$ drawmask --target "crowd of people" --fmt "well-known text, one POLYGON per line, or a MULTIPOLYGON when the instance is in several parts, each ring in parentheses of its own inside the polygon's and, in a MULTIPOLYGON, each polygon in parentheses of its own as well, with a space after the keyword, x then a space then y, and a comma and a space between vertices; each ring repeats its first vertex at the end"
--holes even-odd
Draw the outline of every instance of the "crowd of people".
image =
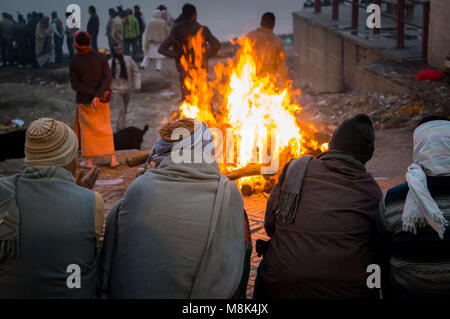
MULTIPOLYGON (((26 21, 23 14, 17 12, 17 19, 7 12, 2 13, 3 18, 0 22, 1 66, 14 65, 21 67, 31 65, 34 69, 48 64, 59 63, 63 62, 63 47, 65 38, 70 61, 74 56, 73 38, 78 29, 66 27, 65 20, 72 13, 66 12, 62 21, 55 10, 48 16, 41 12, 32 11, 26 15, 26 21)), ((158 41, 162 42, 168 34, 165 29, 170 30, 174 23, 173 19, 167 10, 167 6, 161 5, 156 8, 153 14, 156 19, 164 21, 164 32, 158 31, 161 27, 157 24, 150 22, 146 31, 146 24, 144 16, 139 6, 137 4, 132 8, 125 9, 120 5, 115 8, 109 8, 109 19, 106 25, 106 30, 105 34, 108 40, 109 48, 112 52, 112 43, 120 43, 123 47, 125 54, 131 55, 135 61, 143 57, 149 49, 148 41, 153 42, 155 34, 159 35, 158 41), (147 36, 144 44, 144 35, 147 31, 147 36)), ((89 6, 88 10, 89 18, 86 29, 92 39, 92 48, 98 51, 98 39, 100 27, 100 20, 95 6, 89 6)), ((152 54, 147 56, 153 59, 156 50, 152 49, 152 54)))
MULTIPOLYGON (((242 196, 235 184, 222 175, 214 158, 214 136, 205 123, 185 118, 163 125, 146 164, 146 171, 135 179, 107 215, 103 241, 104 205, 102 195, 87 188, 77 172, 79 166, 96 170, 92 159, 97 156, 111 156, 111 168, 120 165, 115 156, 109 106, 112 94, 123 102, 118 127, 123 127, 131 88, 140 89, 140 71, 118 38, 111 39, 112 59, 108 62, 105 55, 93 49, 95 42, 91 32, 78 31, 73 35, 76 54, 70 66, 70 80, 76 95, 76 116, 73 130, 65 124, 50 118, 42 118, 31 123, 26 132, 24 173, 0 179, 0 298, 246 298, 252 248, 251 234, 242 196), (172 155, 181 151, 189 155, 180 162, 172 155), (72 276, 73 269, 78 269, 79 276, 72 276)), ((375 179, 365 168, 375 152, 375 132, 370 118, 363 113, 344 121, 334 132, 327 151, 317 157, 307 156, 292 160, 284 167, 267 203, 264 226, 270 240, 257 245, 256 250, 263 258, 258 268, 253 295, 254 299, 279 298, 357 298, 372 299, 405 298, 450 298, 450 232, 448 226, 450 215, 450 122, 448 118, 436 117, 424 118, 415 129, 413 138, 414 148, 412 162, 405 173, 407 182, 390 189, 384 197, 375 179), (381 270, 380 285, 368 286, 368 268, 376 264, 381 270)), ((220 46, 208 28, 198 24, 195 7, 186 3, 182 14, 158 49, 161 53, 179 60, 184 52, 177 51, 177 45, 202 29, 204 45, 210 47, 205 56, 213 56, 220 46)), ((272 32, 275 22, 274 14, 267 12, 261 18, 261 27, 248 34, 255 41, 274 42, 273 57, 262 57, 260 72, 273 72, 285 77, 285 70, 273 69, 270 64, 274 59, 278 66, 282 48, 272 32)), ((128 21, 131 32, 139 28, 129 10, 121 21, 128 21)), ((109 29, 112 36, 118 30, 113 12, 109 29)))

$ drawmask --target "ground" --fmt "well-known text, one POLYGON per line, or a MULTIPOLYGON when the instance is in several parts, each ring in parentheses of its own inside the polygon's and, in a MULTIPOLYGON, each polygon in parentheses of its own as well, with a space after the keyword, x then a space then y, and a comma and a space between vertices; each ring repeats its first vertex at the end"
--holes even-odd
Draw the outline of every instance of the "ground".
MULTIPOLYGON (((311 121, 322 130, 330 134, 344 118, 364 111, 375 118, 376 136, 376 148, 374 156, 367 166, 384 192, 389 188, 404 181, 404 175, 412 157, 412 130, 419 117, 430 113, 430 107, 420 104, 418 109, 408 103, 418 98, 410 96, 398 96, 385 92, 369 94, 357 92, 334 94, 316 95, 304 89, 303 95, 296 97, 304 108, 300 116, 307 121, 311 121)), ((33 120, 42 117, 52 117, 72 125, 75 115, 75 96, 68 81, 68 68, 67 64, 36 71, 11 67, 0 69, 0 118, 23 119, 26 128, 33 120)), ((149 129, 144 138, 142 149, 150 149, 157 138, 159 128, 179 106, 180 96, 178 77, 173 60, 164 60, 162 72, 155 72, 153 62, 148 70, 141 70, 143 81, 142 93, 132 95, 128 113, 127 124, 141 128, 149 124, 149 129)), ((94 189, 102 194, 105 201, 106 213, 123 194, 128 186, 142 169, 142 165, 131 169, 124 164, 117 169, 102 168, 99 181, 120 179, 116 185, 97 185, 94 189)), ((263 223, 267 194, 263 193, 243 198, 251 225, 253 243, 258 239, 266 239, 263 223)), ((21 171, 23 167, 23 159, 12 159, 0 163, 0 176, 7 176, 21 171)), ((256 268, 259 262, 254 250, 252 257, 248 297, 252 294, 256 268)), ((123 163, 133 151, 120 151, 117 158, 123 163)), ((116 125, 117 111, 112 101, 111 105, 112 125, 116 125)), ((288 48, 289 65, 292 66, 292 57, 289 57, 290 48, 288 48)), ((224 59, 221 58, 211 61, 211 65, 224 59)), ((291 67, 290 76, 295 76, 291 67)), ((447 91, 439 93, 449 95, 447 91)))

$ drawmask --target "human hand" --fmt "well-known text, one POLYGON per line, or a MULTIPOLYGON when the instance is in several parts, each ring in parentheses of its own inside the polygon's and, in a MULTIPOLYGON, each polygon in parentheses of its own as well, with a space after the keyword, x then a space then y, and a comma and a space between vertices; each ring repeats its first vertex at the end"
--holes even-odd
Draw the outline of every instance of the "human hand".
POLYGON ((94 97, 94 98, 91 103, 91 104, 93 107, 97 107, 100 101, 100 98, 98 97, 94 97))

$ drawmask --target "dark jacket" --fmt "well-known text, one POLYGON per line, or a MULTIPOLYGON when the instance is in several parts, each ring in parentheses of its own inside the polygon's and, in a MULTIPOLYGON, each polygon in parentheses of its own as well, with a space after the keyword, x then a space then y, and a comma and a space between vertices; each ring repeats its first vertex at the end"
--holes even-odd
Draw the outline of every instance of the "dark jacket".
POLYGON ((375 245, 376 227, 375 220, 382 193, 374 178, 364 170, 338 159, 313 159, 308 166, 304 179, 294 223, 286 224, 276 219, 274 213, 278 204, 281 186, 285 180, 288 164, 284 168, 278 183, 274 188, 268 201, 265 219, 265 228, 271 242, 263 261, 262 278, 265 293, 269 298, 369 298, 377 295, 377 291, 369 290, 366 285, 368 265, 375 263, 375 245))
POLYGON ((98 36, 99 28, 99 18, 97 14, 93 14, 95 15, 91 15, 87 25, 87 31, 92 37, 96 37, 98 36))
MULTIPOLYGON (((387 298, 418 299, 450 298, 450 228, 447 229, 442 240, 430 226, 419 229, 416 235, 402 230, 402 215, 409 188, 406 182, 388 190, 382 203, 377 219, 378 231, 383 254, 382 265, 383 296, 387 298)), ((450 221, 450 176, 427 176, 427 186, 430 193, 442 211, 446 219, 450 221)))
POLYGON ((70 64, 70 79, 72 88, 77 92, 76 99, 76 103, 90 103, 94 97, 102 97, 105 90, 109 90, 112 79, 112 77, 108 62, 104 54, 92 51, 84 55, 77 55, 70 64))
MULTIPOLYGON (((193 36, 202 28, 204 42, 203 45, 205 48, 205 55, 203 60, 205 69, 207 66, 207 61, 217 54, 221 46, 218 40, 211 32, 208 27, 200 25, 197 21, 189 19, 191 20, 183 20, 172 29, 168 37, 160 46, 158 52, 170 58, 174 58, 176 60, 177 70, 181 70, 180 58, 184 55, 183 48, 187 43, 189 37, 193 36)), ((193 52, 188 52, 187 54, 191 55, 192 61, 194 56, 193 52)))

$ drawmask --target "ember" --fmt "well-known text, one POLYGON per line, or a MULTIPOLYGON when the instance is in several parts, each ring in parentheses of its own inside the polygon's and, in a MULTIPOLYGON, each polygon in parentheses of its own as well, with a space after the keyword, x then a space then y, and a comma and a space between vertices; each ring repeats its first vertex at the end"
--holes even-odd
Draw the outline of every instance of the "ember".
POLYGON ((294 96, 300 94, 300 90, 293 90, 291 81, 283 83, 272 74, 258 74, 258 59, 251 41, 245 37, 238 40, 239 49, 235 59, 229 59, 225 64, 219 63, 214 68, 215 80, 208 83, 207 69, 202 68, 204 49, 201 45, 201 29, 189 42, 188 47, 183 48, 186 53, 180 61, 188 75, 185 80, 185 85, 190 92, 182 103, 176 115, 179 118, 188 117, 203 121, 211 128, 214 134, 221 135, 216 139, 216 158, 223 173, 236 177, 241 177, 237 182, 241 190, 247 192, 270 191, 274 179, 267 176, 277 174, 287 161, 303 154, 319 153, 328 149, 328 143, 320 143, 313 137, 317 131, 313 125, 299 122, 299 114, 302 108, 294 102, 294 96), (244 172, 241 176, 232 173, 237 170, 244 172), (254 171, 253 167, 260 167, 260 171, 254 171), (247 167, 249 172, 248 177, 245 173, 247 167))

